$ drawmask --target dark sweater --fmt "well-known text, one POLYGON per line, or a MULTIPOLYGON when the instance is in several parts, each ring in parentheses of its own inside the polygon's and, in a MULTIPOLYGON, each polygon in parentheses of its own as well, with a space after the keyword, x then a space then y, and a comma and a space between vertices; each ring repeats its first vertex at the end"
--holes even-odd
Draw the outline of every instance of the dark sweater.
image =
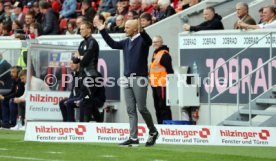
POLYGON ((20 81, 20 79, 16 80, 13 80, 13 82, 12 87, 10 92, 4 95, 3 95, 6 100, 10 100, 9 99, 22 96, 25 90, 25 88, 24 83, 20 81))
POLYGON ((197 26, 192 26, 190 27, 190 31, 194 31, 207 30, 223 30, 224 28, 224 27, 221 21, 222 17, 220 15, 216 14, 215 14, 214 18, 212 20, 206 21, 197 26))
POLYGON ((78 50, 80 54, 80 56, 83 56, 83 58, 80 63, 81 68, 85 71, 87 77, 88 76, 98 76, 97 68, 98 64, 99 50, 99 46, 97 41, 91 36, 85 38, 83 38, 85 39, 81 42, 79 47, 78 50))
POLYGON ((114 41, 108 34, 106 29, 99 31, 106 42, 111 48, 116 49, 121 49, 123 50, 124 58, 124 75, 128 77, 132 74, 136 74, 132 76, 148 76, 148 65, 147 58, 148 60, 149 47, 151 46, 152 42, 152 41, 149 35, 145 32, 141 32, 139 36, 135 39, 132 42, 130 38, 129 38, 119 41, 114 41))

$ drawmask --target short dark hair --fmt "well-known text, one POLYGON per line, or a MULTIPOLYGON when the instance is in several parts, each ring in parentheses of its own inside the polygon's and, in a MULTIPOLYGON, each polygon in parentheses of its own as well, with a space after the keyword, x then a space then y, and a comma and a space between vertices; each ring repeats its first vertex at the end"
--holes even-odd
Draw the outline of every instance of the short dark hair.
POLYGON ((84 21, 80 24, 82 25, 86 25, 87 28, 91 29, 92 32, 93 27, 92 23, 88 21, 84 21))
POLYGON ((142 18, 147 20, 148 21, 152 21, 152 15, 150 13, 146 12, 145 12, 140 15, 140 19, 142 19, 142 18))
POLYGON ((99 20, 103 21, 104 24, 105 20, 105 17, 101 14, 97 14, 94 16, 98 16, 99 20))
POLYGON ((214 14, 215 12, 215 11, 214 7, 207 7, 204 9, 209 10, 211 10, 214 14))
POLYGON ((39 3, 39 7, 43 9, 49 9, 51 6, 49 2, 45 1, 40 1, 39 3))
POLYGON ((11 69, 16 69, 17 73, 19 74, 22 69, 22 67, 20 66, 12 66, 11 69))
POLYGON ((35 19, 35 12, 30 10, 30 11, 27 12, 26 15, 31 15, 33 19, 34 17, 35 19))
POLYGON ((82 3, 84 3, 88 5, 90 8, 91 6, 91 0, 83 0, 82 3))

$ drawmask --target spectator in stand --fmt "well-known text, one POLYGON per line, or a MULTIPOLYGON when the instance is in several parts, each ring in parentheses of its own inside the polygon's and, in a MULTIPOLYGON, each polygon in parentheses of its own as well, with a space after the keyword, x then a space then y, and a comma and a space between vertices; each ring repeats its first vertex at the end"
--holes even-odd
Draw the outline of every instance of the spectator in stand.
POLYGON ((130 10, 134 10, 138 15, 139 17, 141 13, 142 14, 143 13, 141 0, 130 0, 130 10))
POLYGON ((38 22, 40 24, 42 24, 42 14, 39 7, 39 3, 38 2, 34 2, 33 5, 33 7, 32 7, 34 11, 35 15, 34 13, 34 17, 37 23, 38 22))
POLYGON ((61 8, 61 2, 58 0, 49 0, 50 4, 51 2, 51 6, 53 10, 53 12, 54 10, 57 16, 58 18, 59 16, 59 12, 61 8))
POLYGON ((16 125, 16 121, 18 110, 18 104, 15 104, 14 102, 14 98, 22 96, 25 90, 24 85, 24 84, 19 78, 19 72, 20 72, 22 68, 18 66, 14 66, 13 68, 12 66, 10 73, 12 80, 12 85, 11 90, 9 93, 2 95, 0 95, 0 99, 2 102, 2 111, 3 117, 2 115, 3 121, 3 127, 6 128, 14 127, 16 125))
POLYGON ((246 24, 245 22, 241 21, 238 22, 238 26, 248 29, 269 29, 276 28, 276 21, 275 21, 276 19, 274 6, 265 6, 267 7, 263 7, 263 21, 265 21, 261 24, 255 25, 246 24))
POLYGON ((15 34, 16 30, 22 29, 22 26, 18 20, 16 20, 12 22, 12 34, 15 34))
POLYGON ((38 35, 41 35, 42 33, 42 25, 41 27, 40 23, 36 22, 35 16, 35 12, 34 11, 30 11, 26 14, 25 19, 25 25, 24 23, 25 28, 25 32, 26 34, 30 34, 30 25, 34 23, 36 23, 36 24, 38 27, 38 35))
POLYGON ((186 4, 182 6, 182 10, 184 10, 197 4, 201 1, 199 0, 190 0, 188 4, 187 2, 186 4))
POLYGON ((39 24, 37 23, 32 23, 30 26, 30 39, 34 39, 38 37, 39 35, 38 30, 39 28, 39 24))
POLYGON ((65 35, 76 35, 77 34, 76 23, 74 22, 69 21, 67 24, 67 30, 65 35))
POLYGON ((152 6, 153 6, 152 14, 151 12, 153 22, 157 22, 163 14, 162 10, 161 12, 160 9, 160 8, 158 4, 158 0, 153 0, 152 6))
POLYGON ((110 26, 109 33, 124 33, 124 28, 125 30, 124 26, 125 24, 125 20, 124 16, 120 15, 119 14, 116 18, 116 20, 115 25, 110 26))
POLYGON ((96 15, 96 11, 92 8, 91 3, 91 1, 89 0, 83 0, 82 3, 82 7, 81 9, 82 13, 82 17, 83 15, 86 19, 87 20, 90 22, 92 22, 95 15, 96 15))
POLYGON ((0 20, 0 36, 2 36, 3 26, 3 24, 0 20))
POLYGON ((3 23, 2 32, 2 36, 11 36, 11 24, 7 23, 3 23))
POLYGON ((223 25, 221 21, 222 17, 219 15, 215 13, 215 9, 212 7, 206 7, 203 12, 203 16, 205 20, 204 22, 196 26, 191 26, 188 24, 184 24, 183 27, 184 31, 192 31, 209 30, 222 30, 224 29, 223 25))
POLYGON ((249 10, 248 5, 247 3, 239 2, 241 3, 237 3, 236 6, 236 13, 239 19, 239 20, 236 21, 234 25, 234 29, 245 29, 242 27, 238 26, 238 23, 240 20, 244 22, 245 23, 252 25, 256 25, 256 23, 254 19, 249 15, 249 10))
POLYGON ((124 8, 130 9, 129 8, 130 6, 129 1, 130 0, 118 0, 118 2, 120 2, 124 8))
POLYGON ((101 0, 101 2, 98 9, 98 13, 103 14, 103 12, 106 12, 110 15, 108 16, 115 15, 116 7, 116 2, 118 1, 114 0, 101 0))
POLYGON ((11 16, 11 20, 13 21, 17 20, 19 21, 21 25, 23 25, 25 20, 25 14, 23 12, 23 5, 20 1, 16 1, 13 6, 14 8, 14 15, 11 16))
POLYGON ((11 3, 9 2, 5 2, 4 5, 4 12, 5 10, 4 16, 2 20, 3 23, 7 23, 11 25, 12 22, 11 17, 12 13, 11 8, 11 3))
POLYGON ((42 24, 43 30, 42 28, 43 33, 41 34, 46 35, 57 35, 59 33, 59 29, 58 22, 57 18, 54 12, 50 7, 51 7, 49 3, 45 1, 41 1, 39 4, 40 9, 42 14, 43 14, 43 20, 41 26, 42 24))
POLYGON ((126 6, 125 7, 124 2, 118 1, 116 5, 117 6, 116 11, 116 15, 122 15, 126 17, 126 16, 128 12, 128 6, 126 6))
POLYGON ((136 11, 132 10, 130 10, 127 15, 127 20, 132 20, 140 18, 139 17, 138 13, 136 11))
POLYGON ((260 24, 264 22, 263 19, 263 8, 260 8, 259 11, 259 15, 260 19, 258 24, 260 24))
POLYGON ((79 16, 78 18, 77 16, 76 22, 77 30, 77 34, 80 34, 80 27, 82 23, 82 22, 86 21, 86 18, 83 16, 79 16))
POLYGON ((95 22, 99 22, 98 21, 102 24, 105 24, 105 17, 104 16, 100 14, 96 14, 96 15, 93 20, 93 24, 94 28, 93 33, 95 34, 99 34, 99 30, 97 28, 95 24, 95 22))
POLYGON ((2 22, 2 18, 3 20, 5 13, 4 8, 4 4, 1 0, 0 3, 0 22, 2 22))
POLYGON ((151 14, 153 9, 152 2, 153 4, 153 0, 142 0, 141 4, 142 3, 141 5, 143 12, 146 12, 151 14))
POLYGON ((159 6, 161 11, 163 12, 162 16, 160 17, 158 21, 162 20, 176 13, 173 7, 170 6, 170 0, 159 0, 158 3, 159 6))
POLYGON ((150 13, 146 12, 145 12, 141 14, 140 19, 141 27, 144 28, 145 28, 151 25, 152 23, 152 15, 150 13))
POLYGON ((62 7, 62 9, 59 14, 61 15, 59 17, 60 19, 65 18, 69 19, 71 18, 75 18, 76 16, 76 15, 75 11, 77 7, 77 1, 75 0, 64 0, 62 7))
POLYGON ((172 120, 172 115, 170 107, 166 105, 166 78, 167 74, 173 74, 174 72, 172 66, 172 59, 169 53, 169 48, 165 45, 163 45, 163 40, 161 36, 155 36, 153 39, 153 45, 152 45, 155 51, 154 51, 151 64, 150 65, 149 74, 150 82, 152 89, 153 93, 154 105, 156 112, 156 116, 158 124, 162 124, 164 120, 172 120))

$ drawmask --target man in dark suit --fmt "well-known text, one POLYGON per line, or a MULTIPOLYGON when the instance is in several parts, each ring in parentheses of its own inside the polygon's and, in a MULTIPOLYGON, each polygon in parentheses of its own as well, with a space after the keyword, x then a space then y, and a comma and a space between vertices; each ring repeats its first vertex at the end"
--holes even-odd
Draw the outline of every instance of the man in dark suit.
POLYGON ((240 2, 236 4, 236 12, 239 19, 236 21, 234 25, 234 29, 245 29, 245 28, 238 25, 238 23, 240 20, 247 24, 254 25, 256 25, 256 23, 254 19, 248 14, 249 10, 248 10, 249 8, 247 3, 240 2))

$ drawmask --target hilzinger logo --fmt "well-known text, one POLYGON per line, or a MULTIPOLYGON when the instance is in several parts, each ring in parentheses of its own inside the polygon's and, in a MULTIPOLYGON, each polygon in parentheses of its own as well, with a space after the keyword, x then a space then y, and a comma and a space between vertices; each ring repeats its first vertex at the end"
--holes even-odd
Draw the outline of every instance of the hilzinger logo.
POLYGON ((50 96, 46 94, 47 95, 42 95, 38 94, 32 95, 31 93, 30 98, 30 100, 28 101, 33 102, 50 102, 54 104, 54 105, 58 105, 58 103, 62 100, 66 98, 67 97, 56 97, 50 96))
POLYGON ((57 128, 52 126, 48 127, 44 126, 37 127, 39 126, 35 126, 36 133, 58 133, 60 135, 68 134, 72 134, 74 131, 76 135, 83 135, 86 131, 86 127, 83 125, 78 125, 77 128, 57 128))
POLYGON ((234 131, 228 130, 220 130, 220 134, 221 136, 232 137, 241 137, 245 139, 257 137, 255 136, 260 136, 258 137, 262 140, 267 140, 268 138, 269 136, 270 138, 270 134, 268 130, 261 130, 261 132, 257 133, 259 132, 242 132, 235 130, 234 131))
POLYGON ((170 136, 184 136, 184 138, 189 138, 189 137, 198 135, 202 138, 208 138, 208 137, 210 134, 210 130, 207 128, 203 128, 200 130, 182 130, 174 129, 176 130, 166 129, 161 129, 160 132, 161 130, 161 135, 170 136))
POLYGON ((270 138, 270 134, 268 130, 262 130, 259 134, 260 139, 263 140, 267 140, 268 138, 269 136, 270 138))
MULTIPOLYGON (((96 132, 102 134, 119 134, 121 136, 125 136, 123 135, 129 134, 129 129, 125 128, 121 128, 105 127, 96 127, 96 132)), ((141 126, 138 126, 138 136, 143 136, 146 132, 146 131, 145 127, 141 126)))

